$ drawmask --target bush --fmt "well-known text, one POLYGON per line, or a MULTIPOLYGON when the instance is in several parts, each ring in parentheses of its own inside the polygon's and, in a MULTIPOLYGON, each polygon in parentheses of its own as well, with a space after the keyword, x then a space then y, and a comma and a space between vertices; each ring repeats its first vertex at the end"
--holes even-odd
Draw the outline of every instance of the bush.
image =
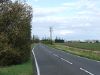
POLYGON ((14 51, 10 50, 2 50, 0 53, 0 57, 1 61, 0 59, 0 65, 5 66, 14 64, 18 64, 21 63, 21 55, 14 51), (2 59, 2 57, 3 57, 3 58, 2 59))
POLYGON ((9 1, 2 3, 0 3, 0 9, 1 7, 0 12, 0 66, 3 66, 17 64, 22 63, 26 61, 30 58, 31 42, 31 25, 32 11, 31 7, 26 4, 22 4, 16 1, 17 2, 12 2, 9 0, 9 1))

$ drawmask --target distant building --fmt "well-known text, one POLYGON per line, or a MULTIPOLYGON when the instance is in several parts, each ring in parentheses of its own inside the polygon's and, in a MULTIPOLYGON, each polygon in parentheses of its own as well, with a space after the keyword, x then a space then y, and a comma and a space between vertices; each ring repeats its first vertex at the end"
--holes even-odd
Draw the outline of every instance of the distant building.
POLYGON ((81 41, 79 40, 70 40, 72 41, 67 41, 65 42, 72 43, 81 43, 81 41))
POLYGON ((87 40, 84 42, 91 43, 99 43, 100 41, 98 40, 87 40))

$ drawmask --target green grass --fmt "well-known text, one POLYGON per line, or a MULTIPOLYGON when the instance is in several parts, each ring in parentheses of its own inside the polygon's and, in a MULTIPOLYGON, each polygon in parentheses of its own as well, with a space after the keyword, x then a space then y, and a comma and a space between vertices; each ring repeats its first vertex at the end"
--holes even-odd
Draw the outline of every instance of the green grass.
POLYGON ((4 67, 0 68, 0 75, 33 75, 32 62, 32 60, 29 60, 29 61, 23 64, 10 66, 11 67, 4 67))
POLYGON ((100 51, 100 43, 64 43, 64 45, 77 48, 90 50, 96 51, 100 51))
POLYGON ((31 49, 33 49, 35 44, 32 44, 31 47, 31 49))
MULTIPOLYGON (((33 66, 35 65, 32 65, 32 59, 31 59, 25 63, 17 65, 10 66, 6 67, 0 67, 0 75, 33 75, 34 73, 33 74, 34 70, 33 72, 34 67, 33 66)), ((34 44, 32 44, 31 48, 35 47, 34 46, 34 44)))
POLYGON ((67 46, 63 44, 55 44, 51 46, 60 50, 64 50, 63 51, 71 53, 77 55, 88 58, 96 60, 99 60, 100 62, 100 53, 97 53, 91 50, 84 50, 86 49, 83 50, 78 48, 70 47, 67 46))

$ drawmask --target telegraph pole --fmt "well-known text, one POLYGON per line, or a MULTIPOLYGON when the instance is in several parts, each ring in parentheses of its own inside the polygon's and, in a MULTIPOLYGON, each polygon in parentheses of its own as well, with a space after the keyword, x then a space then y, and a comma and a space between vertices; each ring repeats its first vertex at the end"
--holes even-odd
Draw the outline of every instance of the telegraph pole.
POLYGON ((50 29, 50 42, 52 45, 52 34, 53 30, 51 26, 49 29, 50 29))

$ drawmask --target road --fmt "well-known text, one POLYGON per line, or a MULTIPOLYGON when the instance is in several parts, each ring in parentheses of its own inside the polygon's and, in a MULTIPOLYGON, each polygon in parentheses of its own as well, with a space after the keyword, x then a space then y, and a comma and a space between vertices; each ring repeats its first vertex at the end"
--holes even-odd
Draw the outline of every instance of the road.
POLYGON ((51 48, 47 46, 42 44, 38 44, 33 50, 34 51, 32 51, 35 58, 36 65, 37 69, 38 75, 100 75, 100 62, 98 61, 96 61, 88 59, 74 55, 70 54, 71 53, 62 52, 64 51, 57 50, 53 48, 51 48))

